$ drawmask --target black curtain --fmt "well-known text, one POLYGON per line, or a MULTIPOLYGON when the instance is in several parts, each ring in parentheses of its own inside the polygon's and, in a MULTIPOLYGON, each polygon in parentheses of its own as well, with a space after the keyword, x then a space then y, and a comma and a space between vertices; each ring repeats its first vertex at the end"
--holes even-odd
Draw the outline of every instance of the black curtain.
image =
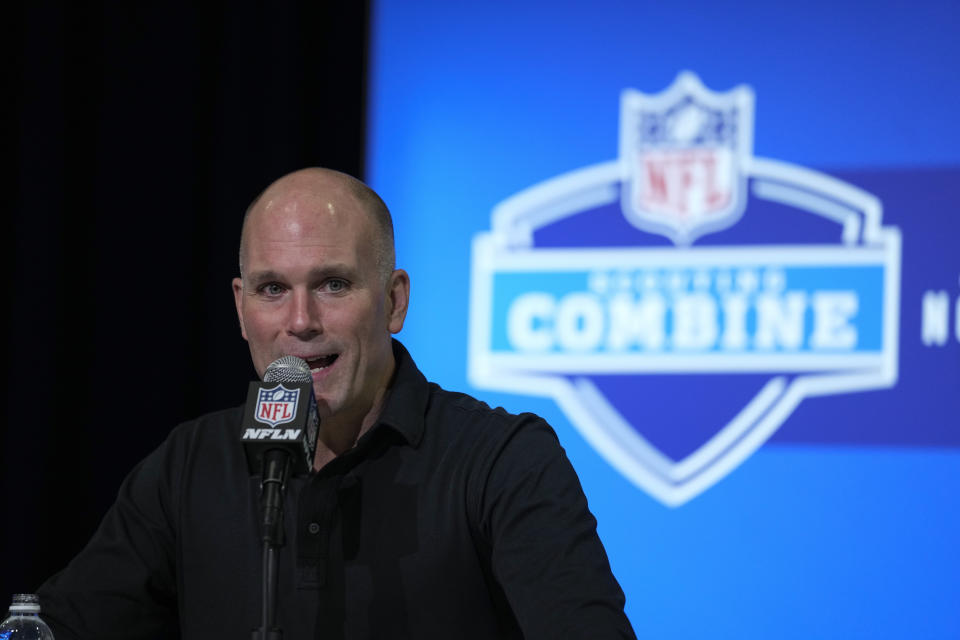
POLYGON ((7 321, 5 366, 6 422, 3 426, 3 556, 1 602, 13 592, 31 591, 82 548, 113 499, 124 475, 178 423, 204 412, 241 403, 254 372, 236 320, 229 280, 237 274, 237 247, 241 217, 247 204, 273 179, 301 166, 324 165, 362 177, 368 6, 366 2, 125 3, 23 3, 12 9, 10 95, 14 108, 6 141, 13 160, 8 186, 5 311, 7 321))

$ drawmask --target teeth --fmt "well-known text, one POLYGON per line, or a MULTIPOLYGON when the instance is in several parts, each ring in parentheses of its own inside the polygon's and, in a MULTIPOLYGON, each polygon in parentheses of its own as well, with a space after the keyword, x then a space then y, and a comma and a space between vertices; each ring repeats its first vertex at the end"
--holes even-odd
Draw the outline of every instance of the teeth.
POLYGON ((311 372, 316 372, 326 368, 336 361, 337 357, 336 355, 323 355, 306 359, 311 368, 311 372))

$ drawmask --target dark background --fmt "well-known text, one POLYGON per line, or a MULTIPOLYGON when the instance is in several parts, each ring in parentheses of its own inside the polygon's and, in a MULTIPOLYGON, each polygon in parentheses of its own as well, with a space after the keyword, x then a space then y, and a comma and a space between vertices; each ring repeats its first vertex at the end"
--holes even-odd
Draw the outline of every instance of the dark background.
POLYGON ((4 512, 0 598, 36 588, 42 580, 66 564, 92 534, 127 472, 180 422, 207 411, 241 403, 254 372, 236 320, 229 280, 236 275, 240 222, 246 205, 273 179, 301 166, 322 165, 362 177, 368 2, 317 2, 145 3, 22 3, 11 12, 10 99, 14 105, 6 147, 13 157, 7 193, 4 314, 7 319, 5 358, 5 423, 2 430, 4 512))

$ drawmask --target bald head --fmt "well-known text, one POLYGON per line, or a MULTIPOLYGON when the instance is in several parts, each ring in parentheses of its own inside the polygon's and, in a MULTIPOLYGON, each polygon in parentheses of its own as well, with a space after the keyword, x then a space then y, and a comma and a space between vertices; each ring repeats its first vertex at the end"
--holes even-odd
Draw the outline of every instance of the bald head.
POLYGON ((374 247, 378 271, 386 282, 395 267, 394 235, 391 214, 381 198, 364 183, 345 173, 323 168, 305 168, 283 176, 270 185, 249 205, 244 216, 239 249, 239 266, 242 279, 248 243, 247 235, 251 220, 255 217, 269 214, 288 203, 295 200, 318 210, 349 198, 368 216, 375 230, 374 247))

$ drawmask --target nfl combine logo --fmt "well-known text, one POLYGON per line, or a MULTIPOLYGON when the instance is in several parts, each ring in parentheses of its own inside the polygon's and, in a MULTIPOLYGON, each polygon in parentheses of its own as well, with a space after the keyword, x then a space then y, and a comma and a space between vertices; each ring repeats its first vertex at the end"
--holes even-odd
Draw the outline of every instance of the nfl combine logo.
POLYGON ((260 389, 254 415, 256 421, 275 427, 292 421, 296 418, 299 395, 299 389, 287 389, 281 383, 270 389, 260 389))
POLYGON ((552 397, 590 444, 629 480, 669 506, 682 504, 715 484, 756 450, 808 399, 892 387, 897 380, 900 278, 900 230, 883 225, 880 200, 855 186, 806 168, 752 155, 753 91, 743 86, 721 94, 708 90, 688 71, 657 96, 628 90, 621 96, 620 159, 576 170, 529 188, 500 203, 493 211, 491 231, 476 235, 473 245, 468 375, 475 387, 552 397))

